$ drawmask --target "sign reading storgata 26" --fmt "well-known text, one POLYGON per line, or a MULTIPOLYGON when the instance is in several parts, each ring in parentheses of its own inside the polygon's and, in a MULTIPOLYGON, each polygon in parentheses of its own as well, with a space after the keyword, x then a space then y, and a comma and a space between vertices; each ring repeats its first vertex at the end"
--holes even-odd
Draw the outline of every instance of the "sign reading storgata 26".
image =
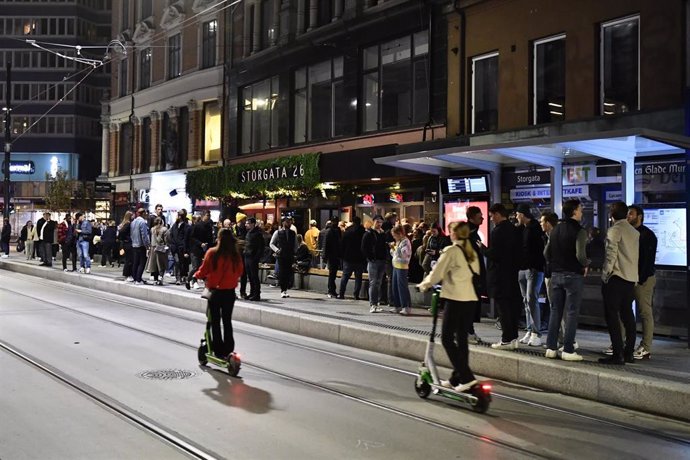
POLYGON ((304 164, 297 164, 285 166, 271 166, 262 168, 242 170, 240 174, 240 182, 244 183, 251 182, 269 181, 273 180, 302 178, 305 174, 304 164))

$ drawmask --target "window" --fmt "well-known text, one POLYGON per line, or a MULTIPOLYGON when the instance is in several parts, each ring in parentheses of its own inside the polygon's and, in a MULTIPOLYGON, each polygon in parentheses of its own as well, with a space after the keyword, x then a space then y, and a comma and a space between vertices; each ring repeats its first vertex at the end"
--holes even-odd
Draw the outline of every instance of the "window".
POLYGON ((494 131, 498 129, 498 53, 493 53, 488 55, 473 58, 472 63, 472 132, 477 133, 489 131, 494 131))
POLYGON ((128 85, 128 60, 123 60, 120 62, 119 69, 120 73, 119 78, 119 96, 122 97, 127 95, 128 85))
POLYGON ((221 160, 221 123, 222 119, 219 105, 216 100, 211 102, 206 102, 203 107, 204 113, 204 128, 203 149, 204 153, 203 162, 213 162, 221 160))
POLYGON ((139 55, 140 62, 139 63, 140 70, 139 75, 139 89, 145 89, 150 86, 151 76, 151 62, 152 52, 150 48, 142 50, 139 55))
POLYGON ((132 123, 125 123, 120 126, 119 163, 119 175, 132 174, 132 149, 133 127, 132 123))
POLYGON ((139 20, 142 21, 152 16, 152 0, 140 0, 140 16, 139 20))
POLYGON ((178 34, 168 38, 168 78, 172 79, 180 76, 181 72, 180 47, 180 34, 178 34))
POLYGON ((533 124, 539 124, 565 120, 565 39, 565 35, 560 35, 535 42, 533 51, 534 69, 534 75, 533 124))
POLYGON ((141 172, 148 172, 150 168, 151 152, 151 117, 146 117, 142 119, 140 135, 141 141, 141 172))
POLYGON ((343 68, 343 57, 338 58, 300 69, 295 72, 294 113, 294 142, 298 143, 335 137, 343 134, 346 107, 341 103, 344 99, 343 68))
POLYGON ((130 0, 122 0, 122 9, 121 14, 122 12, 121 22, 122 26, 121 29, 124 30, 129 29, 130 25, 129 19, 130 9, 130 0))
POLYGON ((217 26, 217 20, 212 20, 202 24, 202 68, 214 67, 216 64, 216 48, 217 26))
POLYGON ((601 61, 600 66, 601 104, 601 111, 603 115, 612 115, 639 109, 639 17, 632 17, 603 24, 601 28, 601 61))
POLYGON ((260 48, 263 49, 267 48, 275 42, 277 32, 274 26, 274 0, 262 0, 261 5, 261 37, 260 48))
POLYGON ((363 57, 363 131, 371 131, 405 126, 425 122, 428 117, 429 92, 428 69, 428 31, 422 31, 411 36, 407 36, 379 45, 365 49, 363 57))
POLYGON ((278 77, 271 78, 243 88, 241 93, 242 101, 242 108, 241 121, 242 127, 241 144, 243 153, 265 150, 278 146, 278 111, 276 105, 279 99, 279 86, 278 77))

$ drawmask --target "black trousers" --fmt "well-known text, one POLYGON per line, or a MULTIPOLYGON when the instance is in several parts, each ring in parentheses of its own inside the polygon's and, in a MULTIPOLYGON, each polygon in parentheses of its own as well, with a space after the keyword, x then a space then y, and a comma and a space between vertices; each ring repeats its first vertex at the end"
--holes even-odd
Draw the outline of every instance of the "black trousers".
POLYGON ((516 298, 494 298, 494 302, 496 305, 499 313, 502 332, 502 342, 509 342, 518 338, 518 327, 520 316, 523 311, 522 299, 516 298))
POLYGON ((189 270, 189 266, 190 258, 183 255, 185 254, 184 250, 179 250, 174 254, 175 266, 175 274, 176 280, 180 281, 188 279, 189 270))
POLYGON ((337 295, 336 285, 335 281, 337 277, 337 272, 340 267, 340 259, 336 258, 332 258, 327 261, 329 274, 328 277, 328 294, 335 296, 337 295))
POLYGON ((133 257, 132 276, 135 282, 141 282, 143 274, 145 269, 147 257, 147 252, 146 247, 132 247, 133 257))
POLYGON ((605 317, 612 345, 614 357, 622 358, 633 355, 636 338, 636 325, 634 315, 632 309, 632 303, 634 299, 634 283, 625 280, 616 276, 612 276, 607 283, 602 283, 602 290, 605 312, 605 317), (625 331, 625 346, 623 343, 622 331, 620 325, 622 321, 625 331))
POLYGON ((286 258, 280 258, 277 260, 279 267, 278 274, 278 278, 279 284, 281 291, 287 291, 292 283, 293 277, 292 259, 286 258))
POLYGON ((42 241, 41 243, 43 247, 44 263, 48 266, 52 266, 53 250, 53 244, 54 243, 42 241))
POLYGON ((133 278, 133 248, 130 243, 124 243, 123 248, 125 252, 124 257, 124 265, 122 274, 125 278, 132 276, 133 278))
POLYGON ((113 253, 114 243, 101 243, 101 266, 105 266, 109 263, 113 264, 113 253))
POLYGON ((248 279, 248 275, 246 266, 246 264, 240 279, 240 292, 242 296, 246 295, 246 290, 248 279))
POLYGON ((450 384, 454 386, 470 382, 476 378, 469 367, 468 333, 467 335, 468 326, 472 324, 477 302, 462 302, 448 299, 444 299, 445 305, 443 314, 442 331, 442 343, 453 366, 453 372, 450 378, 450 384))
POLYGON ((260 298, 260 294, 261 288, 260 288, 259 265, 259 258, 253 257, 244 257, 244 269, 245 275, 248 279, 250 286, 249 297, 257 299, 260 298))
POLYGON ((232 314, 236 298, 235 289, 224 290, 214 289, 208 301, 208 308, 210 309, 211 323, 211 344, 214 354, 219 357, 225 357, 234 351, 235 346, 233 333, 232 320, 232 314), (221 319, 222 321, 222 330, 221 327, 221 319))
POLYGON ((62 249, 62 264, 63 270, 67 270, 67 259, 71 257, 72 265, 72 270, 76 272, 77 256, 76 244, 62 244, 61 251, 62 249))

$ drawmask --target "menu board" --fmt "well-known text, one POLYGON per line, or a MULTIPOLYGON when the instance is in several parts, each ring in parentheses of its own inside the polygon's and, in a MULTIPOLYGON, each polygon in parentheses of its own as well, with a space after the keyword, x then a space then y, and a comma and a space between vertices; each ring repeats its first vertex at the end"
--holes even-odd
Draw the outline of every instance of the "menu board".
POLYGON ((656 259, 656 264, 670 266, 686 266, 687 262, 687 252, 686 209, 682 208, 667 208, 649 209, 644 209, 644 224, 654 232, 658 240, 656 259))

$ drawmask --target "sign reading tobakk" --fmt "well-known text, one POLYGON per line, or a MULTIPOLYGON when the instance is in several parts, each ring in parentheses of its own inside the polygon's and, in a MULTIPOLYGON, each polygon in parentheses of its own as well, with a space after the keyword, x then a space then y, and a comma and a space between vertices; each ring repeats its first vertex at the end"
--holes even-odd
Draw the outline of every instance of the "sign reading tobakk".
POLYGON ((285 179, 292 179, 304 177, 305 171, 302 163, 286 166, 274 166, 262 168, 245 170, 240 172, 240 182, 244 183, 251 182, 267 181, 285 179))

